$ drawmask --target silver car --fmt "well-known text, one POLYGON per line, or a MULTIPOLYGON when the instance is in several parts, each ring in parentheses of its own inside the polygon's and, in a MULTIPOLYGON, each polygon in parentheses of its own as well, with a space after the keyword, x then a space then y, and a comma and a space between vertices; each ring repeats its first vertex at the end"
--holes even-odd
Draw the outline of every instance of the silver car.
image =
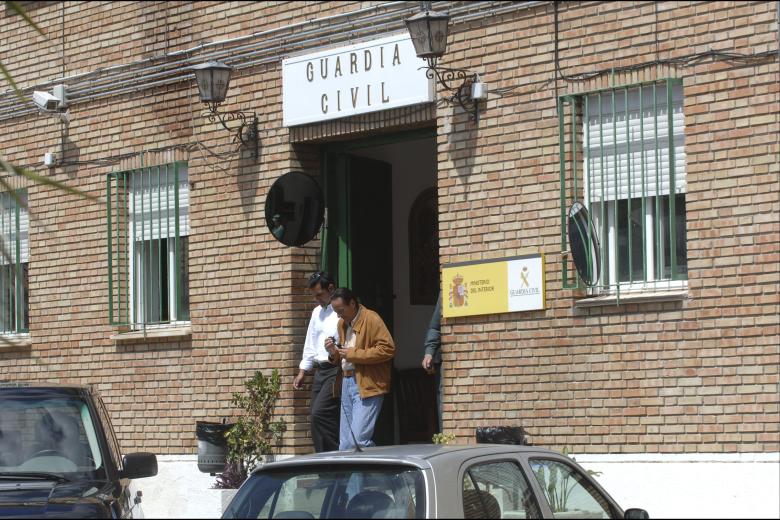
POLYGON ((572 459, 549 450, 525 446, 478 444, 474 445, 410 445, 370 448, 360 452, 330 452, 297 457, 265 465, 254 472, 241 487, 222 518, 542 518, 648 518, 647 512, 641 509, 624 510, 572 459))

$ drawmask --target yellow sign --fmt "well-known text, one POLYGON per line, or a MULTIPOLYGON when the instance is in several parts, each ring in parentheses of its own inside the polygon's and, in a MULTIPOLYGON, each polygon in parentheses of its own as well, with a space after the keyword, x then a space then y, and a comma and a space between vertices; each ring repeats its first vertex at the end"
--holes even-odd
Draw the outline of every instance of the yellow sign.
POLYGON ((452 317, 545 309, 545 298, 544 259, 541 253, 527 256, 481 262, 469 262, 445 265, 442 270, 443 317, 452 317))

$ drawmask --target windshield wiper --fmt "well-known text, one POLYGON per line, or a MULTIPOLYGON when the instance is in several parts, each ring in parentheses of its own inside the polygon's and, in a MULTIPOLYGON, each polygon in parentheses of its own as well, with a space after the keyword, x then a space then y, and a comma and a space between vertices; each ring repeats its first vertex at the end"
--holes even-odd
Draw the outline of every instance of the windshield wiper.
POLYGON ((60 474, 44 472, 0 472, 0 480, 16 480, 20 479, 35 480, 50 480, 62 483, 72 481, 60 474))

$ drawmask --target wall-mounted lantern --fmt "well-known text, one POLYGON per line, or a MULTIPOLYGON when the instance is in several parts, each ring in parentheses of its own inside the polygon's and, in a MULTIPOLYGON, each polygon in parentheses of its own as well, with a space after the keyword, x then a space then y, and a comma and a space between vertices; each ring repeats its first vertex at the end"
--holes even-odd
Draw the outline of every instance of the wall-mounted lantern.
POLYGON ((234 142, 239 142, 244 145, 252 146, 254 159, 257 160, 259 151, 258 136, 258 122, 256 113, 249 113, 238 111, 219 112, 218 107, 225 100, 230 82, 230 78, 233 68, 223 63, 215 61, 205 63, 191 67, 195 74, 201 101, 209 108, 208 117, 211 122, 218 120, 224 128, 231 132, 235 132, 234 142), (240 121, 240 126, 231 128, 227 122, 240 121))
POLYGON ((476 122, 479 118, 479 101, 487 98, 487 85, 481 81, 478 74, 467 70, 438 67, 438 60, 446 53, 450 15, 445 12, 438 12, 431 9, 430 2, 422 2, 421 12, 409 18, 405 21, 418 57, 426 60, 427 64, 426 77, 435 78, 447 90, 451 92, 451 96, 446 99, 451 103, 457 102, 476 122), (461 81, 459 86, 450 86, 452 81, 461 81))

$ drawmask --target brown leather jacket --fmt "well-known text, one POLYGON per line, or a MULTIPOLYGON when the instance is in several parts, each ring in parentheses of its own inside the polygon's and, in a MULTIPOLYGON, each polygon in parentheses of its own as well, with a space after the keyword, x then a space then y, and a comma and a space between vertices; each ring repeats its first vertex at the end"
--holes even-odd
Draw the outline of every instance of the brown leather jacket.
MULTIPOLYGON (((362 305, 358 317, 353 327, 355 336, 355 347, 347 351, 346 360, 355 365, 355 376, 361 399, 388 393, 390 389, 392 361, 395 353, 395 345, 390 333, 380 316, 375 312, 362 305)), ((338 323, 339 343, 344 344, 346 336, 346 324, 342 318, 338 323)), ((337 353, 335 362, 340 363, 340 357, 337 353)))

